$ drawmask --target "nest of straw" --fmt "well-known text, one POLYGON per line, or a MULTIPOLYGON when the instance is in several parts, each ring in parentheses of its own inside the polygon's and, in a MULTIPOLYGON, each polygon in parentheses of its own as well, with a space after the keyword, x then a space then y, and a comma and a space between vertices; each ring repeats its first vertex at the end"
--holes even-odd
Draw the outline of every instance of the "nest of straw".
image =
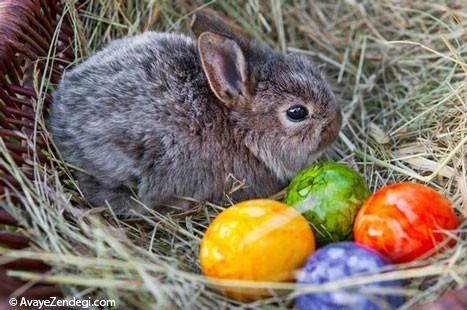
MULTIPOLYGON (((325 71, 343 108, 344 126, 338 140, 325 155, 325 159, 345 162, 364 174, 371 188, 377 189, 387 184, 409 180, 428 184, 447 196, 459 214, 467 215, 467 8, 454 2, 422 1, 286 1, 272 0, 268 2, 246 1, 164 1, 133 0, 39 1, 9 1, 18 4, 43 6, 35 14, 30 7, 23 9, 25 16, 50 13, 43 8, 57 8, 49 15, 53 29, 31 28, 47 46, 37 46, 23 38, 9 36, 9 41, 17 42, 14 52, 23 71, 16 82, 14 69, 2 85, 9 85, 8 100, 1 91, 1 123, 0 158, 2 189, 2 234, 16 234, 23 245, 0 248, 3 274, 16 281, 12 295, 17 296, 40 283, 59 287, 63 295, 83 298, 114 299, 120 308, 191 308, 196 309, 243 306, 241 302, 225 299, 199 271, 198 256, 199 242, 210 221, 227 206, 204 204, 186 213, 161 214, 154 210, 131 222, 118 220, 106 207, 98 209, 88 205, 72 175, 73 169, 61 159, 45 126, 48 97, 64 67, 73 66, 115 38, 147 30, 187 32, 186 20, 196 8, 208 7, 231 19, 253 37, 286 52, 302 53, 314 59, 325 71), (18 259, 35 264, 46 261, 50 268, 45 272, 37 266, 28 270, 18 270, 18 259), (18 114, 9 122, 4 121, 14 111, 18 114)), ((380 277, 405 280, 406 286, 398 293, 407 297, 403 309, 430 302, 447 291, 465 286, 467 279, 467 221, 464 220, 454 236, 458 244, 433 257, 402 265, 380 277)), ((281 284, 275 296, 252 303, 249 307, 293 307, 294 284, 281 284)), ((338 289, 352 284, 344 282, 327 287, 309 287, 313 291, 338 289)), ((272 286, 276 284, 244 282, 244 286, 272 286)), ((9 27, 18 33, 26 30, 9 27)), ((7 48, 0 45, 3 54, 7 48)))

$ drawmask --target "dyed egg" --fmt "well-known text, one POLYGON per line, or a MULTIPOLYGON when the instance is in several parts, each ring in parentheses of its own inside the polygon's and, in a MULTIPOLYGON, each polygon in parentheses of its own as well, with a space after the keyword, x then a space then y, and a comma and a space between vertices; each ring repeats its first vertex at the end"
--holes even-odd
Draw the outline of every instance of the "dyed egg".
POLYGON ((326 162, 313 165, 303 170, 296 175, 288 187, 284 200, 285 203, 293 207, 307 218, 313 230, 318 245, 323 245, 329 243, 351 239, 354 220, 357 213, 365 200, 370 194, 367 184, 361 175, 349 167, 343 164, 330 162, 326 162))
MULTIPOLYGON (((308 258, 306 265, 299 274, 297 283, 303 285, 307 284, 315 286, 355 276, 361 276, 379 273, 383 267, 386 272, 390 267, 386 259, 375 251, 351 242, 343 242, 328 245, 318 250, 308 258)), ((401 288, 402 285, 400 281, 387 281, 383 282, 374 282, 326 292, 319 292, 300 295, 295 299, 299 309, 303 310, 340 309, 390 309, 400 306, 403 302, 403 298, 399 296, 383 295, 379 295, 372 293, 382 288, 387 289, 401 288)), ((301 288, 306 289, 306 285, 301 288)), ((297 293, 301 294, 298 289, 297 293)))
POLYGON ((384 187, 369 198, 359 212, 355 221, 354 232, 355 241, 373 248, 397 263, 412 261, 431 250, 447 236, 440 230, 454 230, 458 225, 458 220, 453 209, 445 198, 435 191, 425 186, 414 183, 400 183, 384 187))
MULTIPOLYGON (((207 277, 215 279, 262 281, 285 281, 293 279, 293 272, 304 264, 309 254, 313 252, 315 247, 313 234, 306 220, 298 212, 286 205, 276 201, 263 199, 242 202, 227 209, 218 215, 208 228, 202 240, 200 248, 200 262, 202 271, 207 277)), ((245 301, 249 301, 268 296, 267 289, 258 289, 224 288, 217 286, 223 293, 232 298, 245 301)))

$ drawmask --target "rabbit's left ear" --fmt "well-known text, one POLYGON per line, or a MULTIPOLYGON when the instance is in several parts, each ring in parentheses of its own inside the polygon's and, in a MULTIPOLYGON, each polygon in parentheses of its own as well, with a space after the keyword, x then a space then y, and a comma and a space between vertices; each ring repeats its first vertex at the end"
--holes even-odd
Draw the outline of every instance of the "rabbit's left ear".
POLYGON ((247 66, 243 52, 237 43, 231 39, 209 32, 203 32, 198 39, 198 49, 203 69, 209 82, 210 86, 216 97, 229 107, 230 107, 241 99, 249 97, 248 89, 247 85, 248 81, 247 66))
POLYGON ((206 9, 198 11, 194 13, 192 17, 189 25, 192 31, 197 38, 204 32, 211 32, 230 37, 230 38, 235 39, 237 36, 233 28, 228 23, 211 11, 206 9))

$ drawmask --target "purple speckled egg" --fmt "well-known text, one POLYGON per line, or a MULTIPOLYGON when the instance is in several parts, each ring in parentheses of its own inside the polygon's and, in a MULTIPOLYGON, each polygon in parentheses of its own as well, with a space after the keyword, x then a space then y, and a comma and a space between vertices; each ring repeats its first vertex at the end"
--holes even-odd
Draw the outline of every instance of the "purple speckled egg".
MULTIPOLYGON (((309 257, 305 266, 300 272, 298 280, 298 284, 305 284, 318 285, 362 274, 377 274, 383 267, 388 266, 388 261, 382 256, 376 252, 370 249, 352 242, 342 242, 328 245, 320 249, 309 257)), ((404 302, 402 296, 378 295, 375 292, 380 288, 401 288, 402 285, 400 281, 387 281, 367 284, 326 292, 312 293, 299 295, 296 300, 299 310, 320 309, 363 309, 367 310, 380 309, 392 309, 398 307, 404 302)), ((388 270, 389 266, 383 270, 388 270)))

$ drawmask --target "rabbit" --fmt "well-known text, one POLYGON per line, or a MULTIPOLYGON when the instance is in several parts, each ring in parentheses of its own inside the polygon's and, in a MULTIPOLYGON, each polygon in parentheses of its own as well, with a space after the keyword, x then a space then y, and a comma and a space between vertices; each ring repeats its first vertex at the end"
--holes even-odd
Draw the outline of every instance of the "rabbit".
POLYGON ((133 192, 148 209, 163 210, 168 206, 185 210, 193 205, 179 197, 190 197, 203 202, 208 201, 221 204, 259 197, 267 197, 283 189, 297 172, 313 162, 337 137, 342 121, 341 113, 333 92, 321 73, 309 59, 297 54, 284 55, 261 43, 252 40, 241 34, 221 18, 204 12, 197 12, 193 16, 190 26, 195 38, 175 33, 145 32, 141 34, 116 40, 64 74, 54 94, 48 124, 56 145, 64 160, 85 170, 76 174, 82 192, 91 204, 104 206, 108 203, 116 214, 127 215, 141 207, 132 197, 133 192), (235 191, 229 192, 239 181, 244 185, 235 191))

